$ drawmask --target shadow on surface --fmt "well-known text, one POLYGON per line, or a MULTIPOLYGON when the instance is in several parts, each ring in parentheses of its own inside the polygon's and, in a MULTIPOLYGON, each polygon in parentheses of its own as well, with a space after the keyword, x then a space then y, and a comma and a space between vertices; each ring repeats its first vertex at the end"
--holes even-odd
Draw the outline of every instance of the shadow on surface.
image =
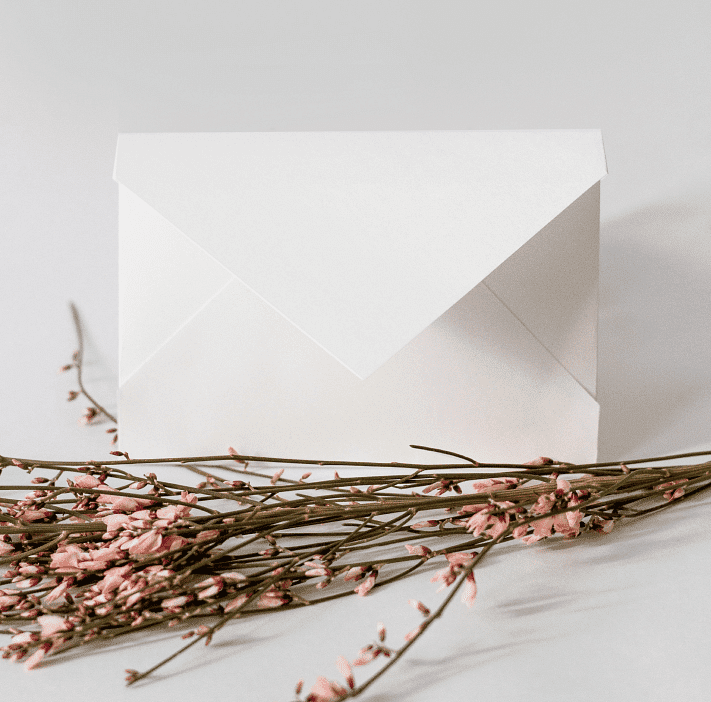
POLYGON ((711 208, 700 199, 692 202, 652 206, 603 224, 601 230, 601 276, 599 346, 598 397, 601 406, 599 460, 624 460, 636 453, 659 449, 659 453, 670 453, 675 446, 704 445, 710 441, 707 415, 697 406, 708 399, 711 382, 711 248, 708 243, 711 226, 711 208))

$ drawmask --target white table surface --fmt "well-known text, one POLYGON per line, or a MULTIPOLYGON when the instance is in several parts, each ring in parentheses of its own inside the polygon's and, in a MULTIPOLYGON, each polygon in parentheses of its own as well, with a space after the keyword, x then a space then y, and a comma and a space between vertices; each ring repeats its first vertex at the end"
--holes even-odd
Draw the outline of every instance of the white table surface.
MULTIPOLYGON (((602 128, 610 173, 602 185, 600 351, 600 459, 618 460, 711 447, 711 119, 710 10, 705 2, 590 3, 341 2, 47 2, 0 2, 0 311, 3 335, 0 351, 0 454, 38 458, 106 459, 110 448, 102 429, 77 426, 82 406, 64 401, 73 379, 57 372, 76 346, 67 301, 78 304, 88 329, 86 381, 113 409, 117 372, 117 187, 111 177, 117 131, 216 131, 282 129, 428 129, 602 128)), ((373 702, 452 699, 567 700, 706 700, 711 698, 709 576, 708 500, 700 499, 621 528, 610 536, 512 549, 478 569, 479 597, 471 612, 456 605, 388 676, 363 697, 373 702)), ((102 700, 226 699, 255 701, 288 700, 299 676, 310 686, 319 673, 336 679, 335 656, 353 657, 383 619, 397 638, 417 623, 407 597, 438 601, 425 575, 361 598, 349 598, 317 609, 235 622, 212 644, 170 665, 150 683, 125 690, 123 668, 144 668, 181 643, 172 631, 132 639, 26 673, 20 665, 1 662, 3 688, 27 699, 102 700)))

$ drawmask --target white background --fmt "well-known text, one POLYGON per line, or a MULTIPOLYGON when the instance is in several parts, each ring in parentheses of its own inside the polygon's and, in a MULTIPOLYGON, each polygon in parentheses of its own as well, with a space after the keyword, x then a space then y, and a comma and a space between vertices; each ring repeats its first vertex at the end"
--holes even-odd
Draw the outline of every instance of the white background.
MULTIPOLYGON (((610 173, 602 185, 600 357, 600 458, 616 460, 709 447, 711 406, 711 91, 710 12, 705 1, 649 2, 304 2, 10 2, 0 2, 0 307, 3 334, 0 349, 0 454, 37 458, 107 459, 108 441, 101 428, 79 428, 80 406, 64 401, 73 379, 56 373, 76 346, 67 301, 78 304, 89 332, 87 382, 113 410, 117 370, 117 187, 111 177, 118 131, 229 131, 236 130, 602 128, 610 173)), ((708 502, 700 500, 620 529, 614 536, 529 549, 492 560, 479 570, 480 597, 470 613, 455 607, 392 674, 373 687, 367 699, 377 701, 446 699, 613 700, 708 699, 710 643, 708 502)), ((433 585, 424 578, 323 610, 236 623, 213 646, 172 665, 158 681, 130 691, 122 687, 123 667, 144 667, 180 642, 166 631, 148 644, 139 639, 26 674, 21 666, 2 662, 3 688, 20 690, 27 699, 167 699, 171 695, 247 700, 288 700, 295 679, 337 674, 333 661, 339 652, 353 658, 380 618, 390 622, 394 638, 418 623, 404 599, 415 595, 434 605, 433 585)))

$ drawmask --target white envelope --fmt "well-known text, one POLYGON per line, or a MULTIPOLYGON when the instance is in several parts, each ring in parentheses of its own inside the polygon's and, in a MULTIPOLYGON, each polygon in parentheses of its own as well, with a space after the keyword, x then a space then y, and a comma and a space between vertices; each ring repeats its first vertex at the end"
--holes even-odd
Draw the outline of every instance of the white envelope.
POLYGON ((121 448, 138 457, 224 453, 230 445, 245 454, 329 460, 440 461, 441 457, 408 448, 419 443, 466 454, 480 461, 521 462, 542 454, 573 462, 594 461, 597 450, 596 354, 599 220, 599 181, 607 171, 599 130, 555 131, 499 131, 303 132, 127 134, 119 136, 114 177, 119 184, 120 289, 120 358, 119 431, 121 448))

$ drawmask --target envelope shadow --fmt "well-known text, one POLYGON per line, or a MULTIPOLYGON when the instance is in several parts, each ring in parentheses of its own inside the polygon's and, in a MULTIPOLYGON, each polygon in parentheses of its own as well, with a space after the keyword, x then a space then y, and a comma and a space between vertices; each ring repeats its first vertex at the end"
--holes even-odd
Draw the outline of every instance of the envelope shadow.
POLYGON ((711 228, 711 207, 700 199, 693 201, 651 206, 603 224, 601 230, 601 277, 599 337, 598 399, 601 407, 599 442, 599 460, 618 460, 633 456, 671 453, 678 447, 703 446, 709 443, 708 407, 711 384, 711 248, 708 241, 711 228))

